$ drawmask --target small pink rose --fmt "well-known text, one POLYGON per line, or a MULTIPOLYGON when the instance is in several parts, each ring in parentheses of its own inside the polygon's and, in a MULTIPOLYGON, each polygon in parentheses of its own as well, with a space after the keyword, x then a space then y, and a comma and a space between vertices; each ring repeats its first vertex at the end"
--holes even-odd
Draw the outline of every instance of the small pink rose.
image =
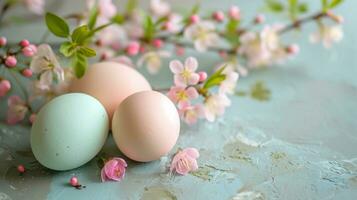
POLYGON ((170 169, 170 173, 175 172, 181 175, 187 175, 189 172, 194 171, 198 169, 197 158, 199 157, 199 153, 197 149, 195 148, 186 148, 186 149, 179 151, 176 154, 173 158, 171 164, 170 169))
POLYGON ((101 171, 101 178, 102 182, 108 181, 111 180, 116 181, 120 181, 124 178, 126 170, 127 165, 126 161, 121 158, 119 158, 115 157, 106 162, 104 166, 101 171))

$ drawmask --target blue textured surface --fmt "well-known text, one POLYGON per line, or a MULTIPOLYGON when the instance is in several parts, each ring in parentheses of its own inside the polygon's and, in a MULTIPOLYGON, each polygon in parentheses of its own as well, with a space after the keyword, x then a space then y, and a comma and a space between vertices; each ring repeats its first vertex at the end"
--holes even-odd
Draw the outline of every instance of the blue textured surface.
MULTIPOLYGON (((354 8, 357 7, 357 1, 348 1, 337 10, 347 19, 344 27, 345 35, 344 40, 330 50, 324 50, 321 46, 309 44, 306 36, 315 29, 315 25, 309 25, 300 32, 286 35, 285 39, 300 43, 302 51, 296 58, 282 65, 263 70, 252 72, 249 77, 239 80, 238 90, 246 90, 257 81, 264 81, 265 85, 271 92, 270 100, 261 102, 248 97, 234 96, 232 106, 227 111, 224 117, 214 123, 200 123, 191 127, 183 125, 179 141, 172 153, 178 148, 195 147, 200 150, 199 171, 184 177, 171 177, 165 170, 166 160, 142 164, 130 162, 125 180, 121 182, 100 183, 100 172, 95 159, 81 168, 66 172, 55 172, 46 170, 34 162, 34 158, 29 148, 29 126, 10 127, 0 123, 0 199, 182 199, 245 199, 244 194, 252 199, 357 199, 357 105, 357 44, 356 40, 357 26, 354 8), (67 185, 69 178, 73 175, 78 176, 85 189, 77 190, 67 185), (15 166, 20 163, 26 164, 31 169, 23 176, 18 176, 15 166)), ((149 76, 142 70, 154 87, 168 87, 172 81, 166 66, 158 76, 149 76)), ((202 67, 211 66, 219 61, 218 56, 208 54, 200 55, 196 54, 202 67)), ((251 16, 259 7, 260 3, 253 3, 246 1, 238 1, 245 15, 251 16)), ((121 155, 110 137, 102 152, 108 155, 121 155)), ((203 4, 208 11, 215 7, 214 3, 203 4)), ((225 8, 234 1, 224 1, 219 7, 225 8)), ((10 34, 11 30, 2 30, 6 34, 10 34)), ((1 115, 5 114, 2 106, 1 115)))

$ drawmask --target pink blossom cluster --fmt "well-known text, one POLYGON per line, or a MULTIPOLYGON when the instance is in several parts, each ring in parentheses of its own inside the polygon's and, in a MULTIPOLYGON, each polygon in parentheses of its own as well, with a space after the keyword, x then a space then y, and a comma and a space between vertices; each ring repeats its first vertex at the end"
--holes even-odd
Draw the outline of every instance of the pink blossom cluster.
POLYGON ((196 72, 198 65, 197 59, 193 57, 188 57, 183 64, 177 60, 170 61, 170 69, 174 76, 174 86, 171 87, 167 95, 177 106, 181 117, 187 124, 195 124, 199 118, 204 118, 210 121, 214 121, 217 116, 223 115, 225 108, 230 105, 230 101, 226 94, 233 94, 234 92, 236 83, 238 79, 238 73, 234 72, 233 70, 227 69, 222 70, 222 74, 225 78, 219 84, 218 92, 214 93, 206 90, 210 88, 205 88, 205 83, 207 80, 207 75, 204 71, 196 72))
MULTIPOLYGON (((19 75, 26 78, 32 78, 33 72, 28 65, 29 60, 37 53, 37 46, 31 43, 25 39, 14 45, 10 45, 5 37, 0 37, 0 68, 2 68, 6 71, 8 71, 11 76, 5 77, 0 77, 0 98, 6 98, 11 90, 13 83, 17 83, 19 75)), ((23 100, 20 96, 14 95, 7 98, 8 103, 7 120, 6 120, 8 124, 15 124, 23 120, 27 114, 30 110, 27 100, 23 100)), ((27 96, 27 90, 23 91, 27 96)))

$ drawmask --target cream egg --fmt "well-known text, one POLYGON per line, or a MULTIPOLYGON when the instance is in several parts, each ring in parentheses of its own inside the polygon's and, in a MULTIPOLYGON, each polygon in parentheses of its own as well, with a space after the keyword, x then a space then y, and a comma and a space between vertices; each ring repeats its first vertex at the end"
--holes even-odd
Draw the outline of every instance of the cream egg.
POLYGON ((134 93, 142 91, 151 90, 151 87, 147 80, 138 72, 134 69, 128 66, 114 62, 100 62, 90 66, 83 77, 79 79, 75 79, 71 84, 69 88, 70 92, 79 92, 88 94, 98 99, 104 106, 107 112, 110 120, 113 115, 115 110, 118 106, 125 98, 134 93))
POLYGON ((36 159, 43 165, 48 168, 55 170, 68 170, 79 167, 92 159, 102 148, 106 140, 108 133, 108 117, 105 109, 97 99, 85 94, 73 93, 63 95, 55 98, 42 107, 35 120, 31 130, 31 145, 32 151, 36 159))
POLYGON ((180 130, 180 122, 179 115, 175 106, 165 95, 155 91, 144 91, 133 94, 125 99, 119 106, 115 112, 112 122, 112 130, 114 139, 118 147, 126 156, 135 161, 146 162, 156 160, 168 153, 174 146, 178 138, 180 130))

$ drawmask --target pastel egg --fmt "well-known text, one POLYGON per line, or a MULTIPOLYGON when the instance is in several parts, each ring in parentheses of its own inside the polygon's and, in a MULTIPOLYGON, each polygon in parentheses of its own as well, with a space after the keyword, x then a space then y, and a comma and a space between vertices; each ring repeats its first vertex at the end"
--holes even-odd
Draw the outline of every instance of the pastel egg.
POLYGON ((112 130, 114 139, 119 149, 128 157, 133 160, 144 162, 156 160, 168 153, 174 146, 178 138, 180 130, 180 119, 175 105, 164 95, 155 91, 142 91, 134 94, 126 98, 119 106, 115 112, 112 122, 112 130))
POLYGON ((109 120, 105 109, 97 99, 86 94, 74 93, 59 96, 55 98, 42 107, 36 118, 31 130, 31 145, 32 151, 36 159, 43 165, 48 168, 55 170, 68 170, 79 167, 92 159, 102 148, 106 140, 108 133, 109 120))
POLYGON ((151 87, 147 80, 138 72, 134 69, 126 65, 113 62, 100 62, 93 65, 89 67, 84 76, 80 79, 76 79, 71 83, 70 87, 70 91, 75 92, 79 92, 88 94, 98 99, 104 106, 109 116, 109 119, 111 119, 113 115, 115 110, 122 101, 127 97, 136 92, 151 90, 151 87))

